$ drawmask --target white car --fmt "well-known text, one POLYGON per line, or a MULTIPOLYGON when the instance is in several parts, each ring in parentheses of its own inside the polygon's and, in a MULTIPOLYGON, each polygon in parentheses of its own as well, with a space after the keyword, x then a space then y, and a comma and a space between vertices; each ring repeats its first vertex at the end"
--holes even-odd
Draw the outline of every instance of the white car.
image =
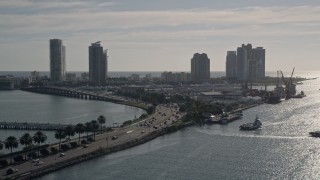
POLYGON ((41 161, 39 161, 35 163, 35 166, 38 166, 43 164, 45 162, 41 161))
POLYGON ((39 159, 34 159, 33 158, 32 163, 38 163, 39 161, 39 159))

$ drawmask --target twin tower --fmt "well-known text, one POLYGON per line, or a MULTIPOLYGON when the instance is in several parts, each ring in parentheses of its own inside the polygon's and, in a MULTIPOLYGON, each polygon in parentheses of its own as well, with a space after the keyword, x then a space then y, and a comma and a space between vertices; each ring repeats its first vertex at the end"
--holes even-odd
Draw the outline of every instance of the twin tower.
MULTIPOLYGON (((89 47, 89 80, 92 85, 96 86, 100 86, 105 84, 106 82, 108 67, 108 61, 107 50, 104 50, 102 46, 100 45, 100 41, 93 43, 89 47)), ((53 82, 57 82, 64 81, 66 76, 66 51, 65 47, 60 39, 50 39, 50 73, 51 81, 53 82)))

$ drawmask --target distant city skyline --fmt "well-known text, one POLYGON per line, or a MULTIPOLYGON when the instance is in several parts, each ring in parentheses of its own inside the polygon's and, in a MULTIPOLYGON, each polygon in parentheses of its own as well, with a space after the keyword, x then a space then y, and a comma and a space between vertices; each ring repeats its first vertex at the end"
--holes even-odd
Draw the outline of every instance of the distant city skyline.
POLYGON ((320 66, 316 66, 320 58, 318 51, 320 38, 320 1, 308 0, 303 1, 299 0, 231 0, 226 2, 218 0, 165 0, 161 1, 129 0, 105 1, 96 0, 88 1, 83 0, 65 1, 60 0, 52 1, 10 0, 1 0, 0 5, 0 71, 50 71, 48 40, 54 38, 63 39, 64 44, 67 48, 66 59, 67 71, 88 71, 89 67, 88 58, 88 44, 97 41, 102 41, 107 48, 110 59, 108 71, 181 71, 190 72, 190 57, 197 52, 205 52, 213 61, 210 65, 210 71, 225 71, 225 60, 226 52, 241 44, 249 43, 261 46, 268 50, 265 71, 275 71, 279 69, 289 72, 294 66, 298 71, 311 70, 320 70, 320 66))

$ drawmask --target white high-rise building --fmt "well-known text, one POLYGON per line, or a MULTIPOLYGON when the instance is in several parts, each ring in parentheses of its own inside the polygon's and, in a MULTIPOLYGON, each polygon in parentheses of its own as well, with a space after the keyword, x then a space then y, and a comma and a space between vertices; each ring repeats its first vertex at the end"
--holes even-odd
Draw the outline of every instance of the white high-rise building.
POLYGON ((66 64, 65 58, 66 56, 65 47, 62 43, 62 40, 58 39, 50 39, 50 77, 53 82, 61 81, 65 80, 66 64))

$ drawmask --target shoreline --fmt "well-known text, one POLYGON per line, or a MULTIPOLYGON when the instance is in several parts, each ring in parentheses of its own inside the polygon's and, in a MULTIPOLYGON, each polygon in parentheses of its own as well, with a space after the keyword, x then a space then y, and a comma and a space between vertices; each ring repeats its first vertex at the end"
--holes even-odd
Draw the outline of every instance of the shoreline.
MULTIPOLYGON (((46 163, 41 166, 34 166, 30 159, 18 164, 13 164, 1 169, 0 179, 29 179, 43 175, 63 168, 75 164, 104 155, 133 147, 144 143, 153 139, 171 132, 173 132, 184 127, 192 125, 192 123, 184 123, 183 125, 179 119, 183 117, 183 114, 181 114, 172 107, 160 105, 161 106, 157 106, 156 111, 151 116, 136 123, 120 128, 116 128, 115 131, 101 134, 96 137, 96 141, 92 142, 86 149, 81 145, 73 149, 66 151, 67 155, 66 157, 59 157, 58 154, 52 153, 48 156, 42 156, 38 158, 42 161, 46 163), (6 175, 6 170, 10 167, 19 169, 18 173, 6 175), (161 126, 164 122, 168 122, 166 126, 161 126), (172 116, 177 113, 179 113, 179 117, 172 116), (147 122, 152 124, 148 126, 144 125, 147 122), (115 140, 112 137, 117 136, 115 140), (162 114, 168 114, 165 116, 162 114)), ((77 138, 75 138, 76 142, 77 138)))
MULTIPOLYGON (((110 98, 98 99, 88 99, 73 97, 66 96, 54 94, 52 93, 48 93, 40 92, 36 90, 38 88, 20 88, 15 90, 19 90, 27 92, 41 94, 45 94, 55 96, 59 96, 69 98, 67 97, 72 98, 84 100, 90 100, 101 101, 113 103, 123 105, 139 108, 145 110, 146 112, 149 106, 150 108, 150 103, 149 105, 145 103, 141 103, 132 101, 127 101, 115 99, 110 98)), ((122 96, 121 98, 123 98, 122 96)))
MULTIPOLYGON (((179 120, 164 128, 161 128, 157 130, 154 130, 141 136, 140 134, 137 138, 131 139, 128 141, 123 142, 119 144, 105 148, 101 147, 97 147, 93 150, 87 153, 86 153, 65 159, 59 162, 53 161, 55 162, 45 161, 51 166, 45 166, 32 170, 32 169, 24 173, 15 175, 15 174, 11 175, 10 177, 2 176, 5 179, 31 179, 42 176, 67 167, 87 161, 93 159, 97 158, 101 156, 124 150, 134 147, 152 140, 158 137, 171 133, 189 126, 195 124, 191 122, 182 122, 180 116, 179 120)), ((253 104, 238 109, 232 112, 237 112, 251 108, 262 104, 253 104)), ((122 130, 126 130, 130 126, 122 128, 122 130)), ((153 116, 159 113, 155 113, 150 116, 153 116)), ((139 121, 141 122, 146 121, 146 119, 139 121)), ((49 155, 52 156, 57 156, 55 155, 49 155)))
POLYGON ((31 179, 43 176, 50 173, 57 171, 61 169, 88 161, 103 156, 120 151, 126 150, 139 145, 143 144, 152 140, 158 137, 175 132, 186 127, 193 125, 192 121, 187 123, 179 124, 174 131, 170 130, 170 127, 175 126, 175 124, 171 125, 166 128, 157 130, 145 135, 145 136, 131 140, 130 141, 119 144, 112 147, 104 148, 100 147, 96 150, 64 161, 57 163, 52 164, 50 167, 44 167, 34 170, 15 176, 11 176, 10 179, 31 179))

